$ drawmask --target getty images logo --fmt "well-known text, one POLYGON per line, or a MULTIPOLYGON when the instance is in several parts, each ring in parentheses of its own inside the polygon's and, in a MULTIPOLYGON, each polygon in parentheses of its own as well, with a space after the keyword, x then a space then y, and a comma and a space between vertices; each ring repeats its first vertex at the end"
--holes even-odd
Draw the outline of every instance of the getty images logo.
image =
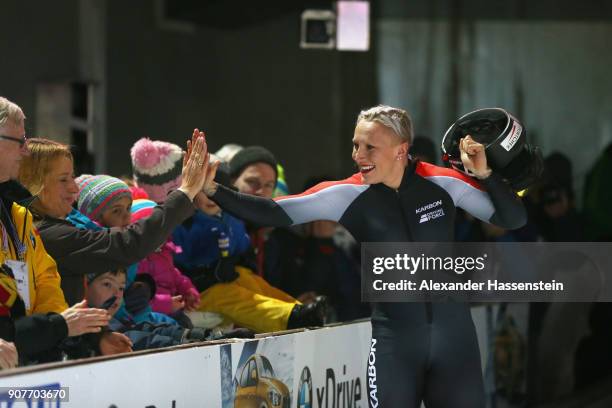
POLYGON ((445 215, 443 208, 436 209, 425 213, 422 212, 429 210, 431 210, 442 205, 442 199, 434 202, 430 203, 416 209, 414 213, 418 214, 422 213, 420 217, 419 223, 423 223, 440 217, 445 215))

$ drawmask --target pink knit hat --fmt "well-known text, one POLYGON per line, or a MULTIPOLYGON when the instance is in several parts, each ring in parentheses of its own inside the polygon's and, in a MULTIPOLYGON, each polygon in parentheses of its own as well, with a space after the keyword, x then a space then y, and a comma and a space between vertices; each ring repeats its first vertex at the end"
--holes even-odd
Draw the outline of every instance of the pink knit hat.
POLYGON ((134 179, 138 187, 142 188, 149 195, 150 199, 158 203, 164 202, 168 194, 180 186, 181 180, 183 150, 178 146, 171 143, 160 141, 153 141, 148 138, 142 138, 134 144, 131 150, 131 154, 134 179))

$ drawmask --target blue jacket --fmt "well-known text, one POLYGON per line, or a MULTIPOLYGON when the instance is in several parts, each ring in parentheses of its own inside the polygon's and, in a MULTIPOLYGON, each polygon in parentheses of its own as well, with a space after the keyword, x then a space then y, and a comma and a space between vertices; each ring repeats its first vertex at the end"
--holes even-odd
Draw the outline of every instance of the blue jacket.
POLYGON ((219 239, 223 233, 229 240, 229 256, 241 255, 250 247, 250 240, 242 221, 222 211, 219 216, 209 216, 198 210, 194 216, 175 229, 173 235, 173 242, 182 248, 182 252, 174 257, 175 263, 186 269, 191 269, 210 266, 220 258, 219 239))
MULTIPOLYGON (((145 322, 160 323, 178 324, 175 320, 168 316, 158 313, 152 311, 150 306, 141 311, 136 315, 132 315, 126 310, 124 302, 122 301, 121 305, 115 315, 116 318, 125 319, 129 319, 137 323, 145 322)), ((102 230, 103 228, 91 220, 85 215, 81 213, 77 210, 73 209, 66 219, 73 224, 76 228, 95 230, 102 230)), ((126 284, 126 289, 135 281, 137 269, 137 264, 133 264, 127 269, 126 284)))

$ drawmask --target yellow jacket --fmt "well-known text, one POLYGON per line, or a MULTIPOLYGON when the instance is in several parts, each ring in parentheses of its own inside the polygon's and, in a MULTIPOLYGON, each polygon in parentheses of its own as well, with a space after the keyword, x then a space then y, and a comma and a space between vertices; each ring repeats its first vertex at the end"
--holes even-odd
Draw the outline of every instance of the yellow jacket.
MULTIPOLYGON (((59 313, 63 312, 68 306, 65 300, 63 292, 60 286, 60 276, 58 272, 56 263, 46 251, 37 230, 33 226, 31 213, 23 206, 13 203, 11 210, 11 215, 19 237, 26 246, 25 261, 28 267, 30 307, 26 309, 26 314, 54 312, 59 313)), ((16 251, 9 239, 10 259, 17 260, 16 251)), ((0 262, 6 262, 4 251, 0 251, 0 262)), ((4 242, 0 242, 0 248, 4 248, 4 242)), ((2 234, 0 234, 0 241, 2 241, 2 234)))

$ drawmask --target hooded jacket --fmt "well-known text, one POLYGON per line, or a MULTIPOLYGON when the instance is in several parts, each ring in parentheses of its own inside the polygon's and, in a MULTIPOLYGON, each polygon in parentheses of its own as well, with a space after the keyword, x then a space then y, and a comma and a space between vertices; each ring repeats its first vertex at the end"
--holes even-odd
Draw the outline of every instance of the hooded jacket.
POLYGON ((156 292, 151 302, 152 309, 156 312, 168 314, 172 314, 172 297, 178 295, 185 297, 189 295, 199 298, 199 293, 188 277, 184 275, 174 266, 173 255, 180 252, 180 247, 177 247, 170 239, 154 252, 149 255, 138 264, 138 274, 148 274, 154 279, 156 286, 156 292))

